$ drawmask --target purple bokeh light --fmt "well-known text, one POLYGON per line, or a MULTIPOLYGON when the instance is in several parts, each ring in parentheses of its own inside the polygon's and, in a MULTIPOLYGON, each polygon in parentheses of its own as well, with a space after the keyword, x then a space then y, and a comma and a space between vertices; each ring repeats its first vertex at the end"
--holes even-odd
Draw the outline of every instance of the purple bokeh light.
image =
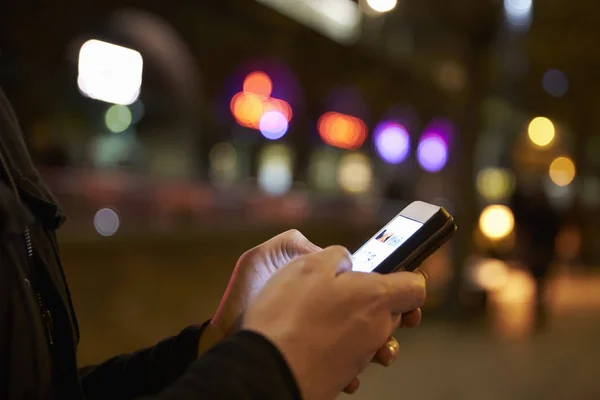
POLYGON ((410 148, 410 139, 407 130, 400 124, 392 122, 383 122, 375 129, 373 137, 375 142, 376 148, 381 158, 386 162, 390 164, 398 164, 404 161, 408 156, 410 148))
POLYGON ((545 91, 554 97, 561 97, 567 92, 569 87, 568 80, 565 74, 561 70, 553 69, 546 72, 543 77, 542 83, 545 91))
POLYGON ((420 164, 423 169, 429 172, 439 172, 446 164, 448 156, 448 150, 446 142, 439 134, 424 134, 421 139, 417 151, 417 157, 420 164))
POLYGON ((261 118, 259 122, 259 127, 260 131, 264 137, 270 140, 276 140, 281 138, 287 133, 288 127, 288 122, 285 116, 281 112, 275 111, 269 111, 264 114, 261 118))

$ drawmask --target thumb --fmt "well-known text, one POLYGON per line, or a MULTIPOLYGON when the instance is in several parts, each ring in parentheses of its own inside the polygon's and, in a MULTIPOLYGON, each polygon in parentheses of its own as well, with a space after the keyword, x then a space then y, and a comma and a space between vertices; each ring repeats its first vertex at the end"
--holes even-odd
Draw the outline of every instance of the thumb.
POLYGON ((304 257, 312 259, 312 265, 314 265, 321 271, 327 274, 331 274, 333 277, 352 270, 352 260, 351 255, 345 247, 335 245, 337 246, 330 246, 323 250, 306 256, 304 257))

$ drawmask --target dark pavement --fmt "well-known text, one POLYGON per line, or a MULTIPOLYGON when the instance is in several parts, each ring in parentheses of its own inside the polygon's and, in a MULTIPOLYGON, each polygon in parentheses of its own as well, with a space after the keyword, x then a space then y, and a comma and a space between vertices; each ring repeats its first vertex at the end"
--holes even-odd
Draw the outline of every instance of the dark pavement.
POLYGON ((545 330, 536 334, 526 334, 529 321, 525 313, 514 313, 515 308, 528 309, 528 300, 496 306, 499 311, 512 312, 513 328, 504 331, 520 334, 506 335, 497 325, 506 318, 491 318, 488 326, 479 328, 424 322, 421 327, 411 331, 398 331, 396 336, 401 344, 401 356, 395 365, 387 369, 377 366, 370 367, 361 377, 361 390, 351 398, 358 400, 369 399, 469 400, 528 400, 533 399, 556 400, 575 400, 600 399, 600 278, 585 277, 576 279, 558 279, 551 297, 552 316, 545 330))

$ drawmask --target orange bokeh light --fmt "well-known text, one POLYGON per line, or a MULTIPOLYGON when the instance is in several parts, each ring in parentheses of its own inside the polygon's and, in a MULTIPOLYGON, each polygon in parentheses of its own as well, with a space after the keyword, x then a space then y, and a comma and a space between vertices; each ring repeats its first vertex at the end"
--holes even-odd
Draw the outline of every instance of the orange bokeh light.
POLYGON ((268 75, 263 72, 253 72, 246 77, 243 86, 243 91, 235 94, 230 103, 230 109, 238 124, 242 126, 254 129, 259 129, 260 120, 265 113, 271 111, 277 111, 284 115, 289 123, 292 118, 292 108, 286 101, 270 97, 272 90, 272 82, 268 75))
POLYGON ((231 111, 238 123, 243 126, 256 129, 265 109, 262 98, 254 94, 241 92, 233 96, 230 106, 231 111))
POLYGON ((262 96, 267 97, 271 96, 273 86, 270 77, 264 72, 257 71, 249 74, 244 81, 243 86, 243 92, 256 94, 262 96))
POLYGON ((367 138, 367 128, 365 123, 361 119, 347 115, 334 112, 327 112, 320 117, 317 125, 319 133, 325 143, 335 147, 354 150, 360 148, 367 138))

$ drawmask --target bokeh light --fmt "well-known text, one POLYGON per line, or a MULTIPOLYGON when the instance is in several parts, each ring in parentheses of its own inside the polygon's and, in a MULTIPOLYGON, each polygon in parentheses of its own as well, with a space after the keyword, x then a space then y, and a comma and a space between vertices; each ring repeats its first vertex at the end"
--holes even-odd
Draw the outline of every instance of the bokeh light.
POLYGON ((367 3, 370 8, 375 11, 381 13, 388 12, 392 10, 396 7, 397 3, 397 0, 367 0, 367 3))
POLYGON ((476 284, 480 288, 487 291, 496 291, 501 289, 508 283, 509 270, 508 266, 503 261, 496 259, 484 259, 474 265, 473 266, 470 272, 472 282, 476 284))
POLYGON ((310 160, 308 174, 309 184, 316 189, 320 191, 332 191, 337 188, 337 173, 339 157, 336 150, 330 147, 326 147, 315 151, 312 155, 310 160))
POLYGON ((92 159, 95 166, 101 168, 113 168, 124 163, 131 162, 135 155, 139 145, 131 128, 129 131, 116 135, 99 135, 90 143, 92 159))
POLYGON ((234 146, 229 143, 219 143, 212 148, 209 154, 210 172, 210 179, 218 183, 224 183, 226 184, 234 182, 237 178, 238 166, 238 155, 234 146))
POLYGON ((107 127, 111 132, 115 133, 119 133, 124 131, 128 129, 132 122, 132 115, 131 110, 126 106, 116 104, 108 108, 105 115, 105 123, 107 127))
POLYGON ((501 205, 490 205, 483 210, 480 216, 479 225, 481 232, 490 239, 495 240, 499 240, 508 236, 514 230, 514 216, 511 210, 507 206, 501 205))
POLYGON ((546 72, 543 77, 542 82, 543 87, 546 92, 554 97, 561 97, 567 92, 569 87, 568 80, 565 74, 561 71, 557 69, 551 69, 546 72))
POLYGON ((265 97, 270 97, 272 93, 273 85, 271 80, 269 76, 265 73, 260 71, 256 71, 249 74, 244 81, 243 86, 243 92, 250 93, 265 97))
POLYGON ((259 121, 263 114, 264 108, 263 100, 257 95, 249 93, 241 92, 234 96, 231 102, 231 110, 236 120, 240 125, 251 128, 257 129, 259 121))
POLYGON ((131 123, 136 124, 141 121, 145 114, 145 108, 144 104, 142 100, 138 98, 135 102, 128 106, 129 110, 130 110, 132 115, 132 119, 131 123))
POLYGON ((528 127, 528 135, 531 142, 537 146, 542 147, 546 147, 551 144, 555 137, 555 127, 551 120, 545 117, 537 117, 532 119, 528 127))
POLYGON ((354 150, 361 147, 367 137, 367 128, 365 123, 359 118, 335 112, 327 112, 320 117, 317 126, 319 133, 324 142, 332 146, 341 148, 354 150))
POLYGON ((290 149, 286 146, 282 144, 272 144, 264 147, 259 157, 258 178, 258 187, 265 193, 272 196, 279 196, 284 194, 289 191, 293 183, 292 164, 292 155, 290 149))
POLYGON ((588 207, 596 207, 600 206, 600 178, 595 176, 589 176, 583 179, 581 187, 581 200, 584 205, 588 207))
POLYGON ((515 28, 523 29, 527 29, 531 23, 532 15, 532 8, 533 4, 532 0, 504 0, 504 6, 507 23, 515 28))
POLYGON ((277 111, 270 111, 265 113, 264 113, 259 122, 259 128, 261 132, 264 137, 270 140, 276 140, 281 138, 287 133, 288 127, 288 122, 285 116, 281 112, 277 111))
POLYGON ((373 173, 370 159, 366 155, 358 153, 351 153, 343 156, 340 160, 337 176, 338 183, 343 190, 352 194, 358 194, 367 192, 372 187, 373 173))
POLYGON ((110 103, 124 105, 132 104, 139 96, 142 82, 143 58, 138 51, 97 40, 89 40, 83 44, 79 52, 78 73, 78 87, 85 96, 98 100, 110 103))
POLYGON ((260 130, 263 135, 267 138, 273 140, 280 138, 286 133, 290 122, 292 118, 292 108, 286 101, 270 97, 273 87, 270 77, 264 72, 257 71, 249 74, 244 81, 242 91, 234 95, 230 103, 230 110, 236 121, 239 125, 253 129, 260 130), (280 114, 285 118, 285 124, 281 121, 280 114), (274 111, 280 115, 273 114, 274 111), (261 123, 264 125, 261 129, 261 123))
POLYGON ((570 184, 574 179, 576 174, 576 170, 574 162, 568 157, 557 157, 551 164, 549 170, 549 174, 552 181, 558 186, 566 186, 570 184))
POLYGON ((119 228, 120 224, 120 220, 118 214, 113 210, 109 208, 103 208, 96 212, 93 223, 96 231, 103 236, 111 236, 115 234, 119 228))
POLYGON ((476 185, 479 192, 482 197, 489 201, 499 201, 508 197, 511 195, 514 188, 514 177, 512 173, 505 169, 492 167, 488 167, 481 170, 478 174, 476 180, 476 185))
POLYGON ((424 134, 421 139, 417 151, 417 158, 422 168, 429 172, 439 172, 446 164, 448 156, 448 150, 447 145, 443 138, 436 134, 424 134))
POLYGON ((383 122, 374 131, 373 137, 377 151, 382 159, 386 162, 392 164, 398 164, 405 160, 409 153, 410 147, 410 137, 405 127, 397 123, 383 122))

